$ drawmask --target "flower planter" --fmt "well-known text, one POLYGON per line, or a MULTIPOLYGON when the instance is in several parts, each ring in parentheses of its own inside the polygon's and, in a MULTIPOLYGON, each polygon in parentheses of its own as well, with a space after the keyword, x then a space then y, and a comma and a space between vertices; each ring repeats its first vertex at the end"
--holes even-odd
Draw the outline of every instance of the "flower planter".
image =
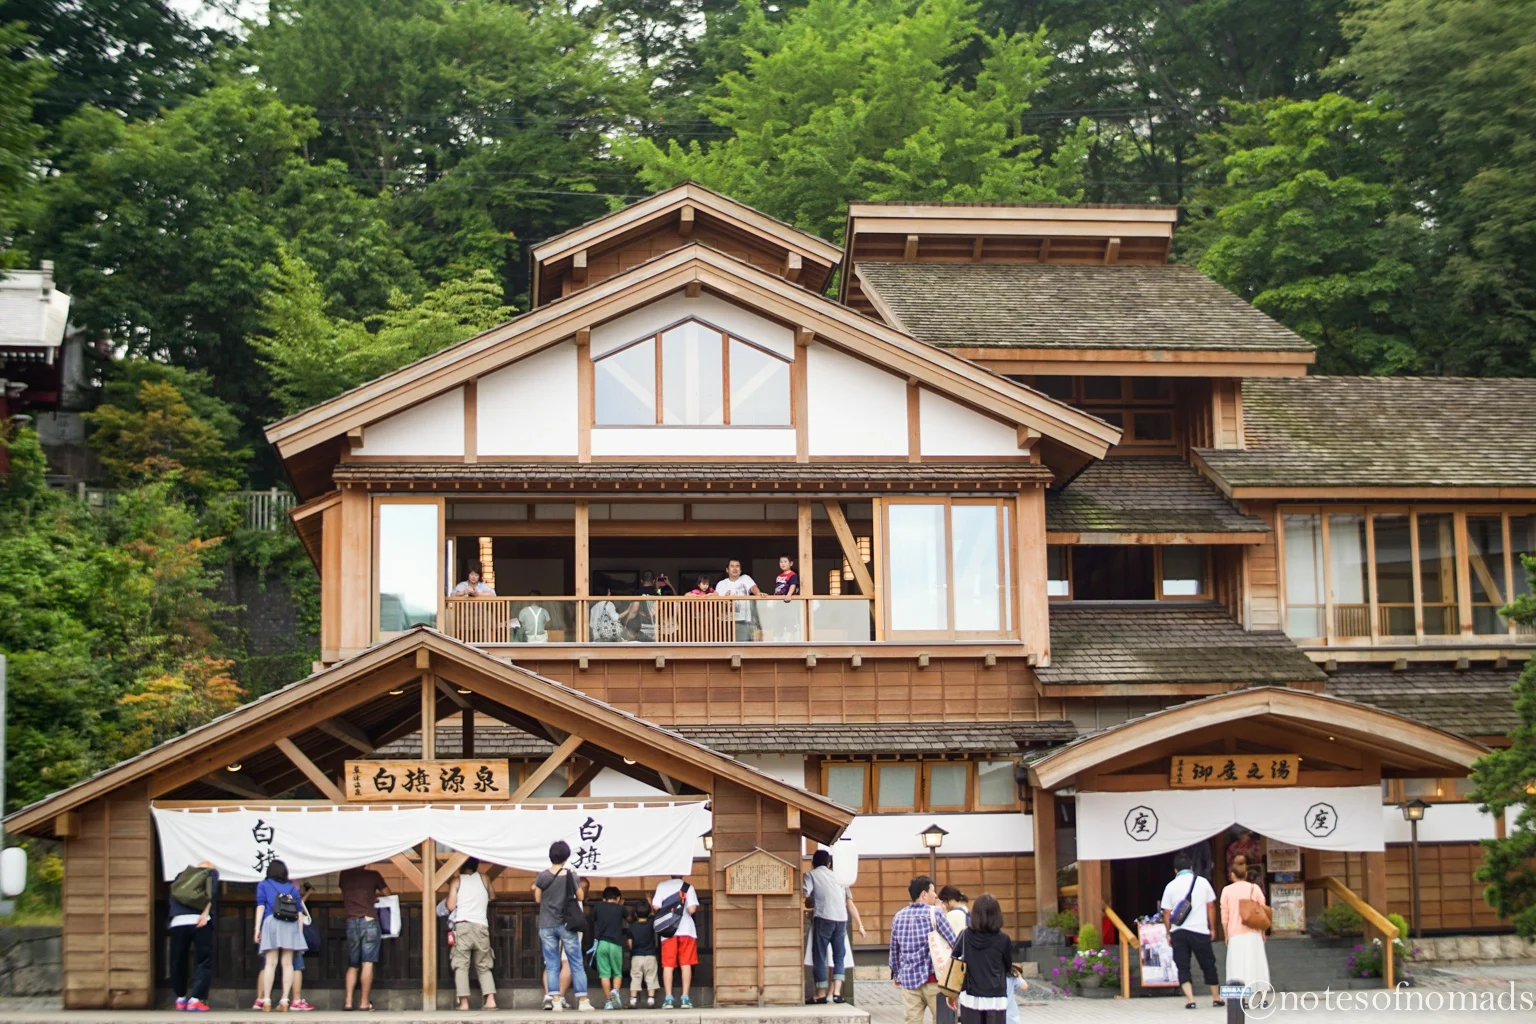
POLYGON ((1088 986, 1082 985, 1077 988, 1075 994, 1080 997, 1090 999, 1113 999, 1119 994, 1118 987, 1088 986))

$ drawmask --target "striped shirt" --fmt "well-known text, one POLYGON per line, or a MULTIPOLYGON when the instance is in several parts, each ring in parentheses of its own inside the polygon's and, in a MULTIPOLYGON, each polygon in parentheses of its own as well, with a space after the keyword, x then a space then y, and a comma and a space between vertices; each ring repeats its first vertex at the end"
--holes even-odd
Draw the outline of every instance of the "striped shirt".
POLYGON ((898 911, 892 919, 889 962, 892 977, 902 989, 917 990, 935 975, 929 949, 928 935, 936 930, 947 943, 953 945, 957 935, 942 914, 934 907, 921 903, 913 903, 898 911))

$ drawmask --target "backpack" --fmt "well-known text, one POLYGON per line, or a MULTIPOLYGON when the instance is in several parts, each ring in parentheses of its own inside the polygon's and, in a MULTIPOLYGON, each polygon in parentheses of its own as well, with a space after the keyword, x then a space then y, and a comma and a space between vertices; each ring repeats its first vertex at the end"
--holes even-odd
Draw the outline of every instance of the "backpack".
POLYGON ((300 920, 299 904, 297 898, 290 892, 280 892, 275 896, 273 914, 274 919, 284 922, 296 922, 300 920))
POLYGON ((659 938, 670 938, 677 934, 686 913, 686 899, 691 887, 685 881, 678 892, 670 895, 664 899, 652 920, 653 931, 659 938))
POLYGON ((190 866, 181 871, 171 885, 170 896, 177 902, 193 910, 200 912, 208 908, 211 901, 209 893, 210 870, 206 868, 190 866))

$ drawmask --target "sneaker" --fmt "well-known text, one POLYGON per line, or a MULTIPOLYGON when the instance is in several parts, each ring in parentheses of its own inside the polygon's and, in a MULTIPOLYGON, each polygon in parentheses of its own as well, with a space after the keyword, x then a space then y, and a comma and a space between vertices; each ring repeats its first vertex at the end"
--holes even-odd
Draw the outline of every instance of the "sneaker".
POLYGON ((661 1009, 670 1009, 674 1008, 674 1000, 672 996, 669 995, 664 998, 661 1009))
POLYGON ((579 999, 576 1008, 578 1012, 595 1012, 596 1008, 591 1002, 590 999, 584 996, 579 999))
POLYGON ((554 997, 550 995, 546 995, 541 1008, 545 1011, 552 1011, 554 1001, 554 997))
POLYGON ((266 1000, 258 998, 252 1003, 252 1010, 261 1011, 271 1004, 266 1000))
POLYGON ((682 995, 680 1002, 680 1008, 685 1009, 691 1009, 693 1006, 690 996, 686 995, 682 995))
POLYGON ((187 1009, 188 999, 185 997, 178 997, 175 1002, 175 1009, 178 1011, 184 1011, 187 1009))
POLYGON ((196 998, 192 998, 187 1000, 186 1010, 193 1012, 209 1012, 211 1008, 207 1003, 202 1000, 196 998))
POLYGON ((296 1012, 304 1012, 313 1011, 315 1008, 305 1000, 301 998, 292 1002, 290 1009, 296 1012))
POLYGON ((557 1013, 563 1012, 566 1008, 563 997, 558 995, 554 995, 549 997, 551 1011, 557 1013))
POLYGON ((655 995, 651 994, 648 998, 647 1006, 652 1009, 656 1008, 657 1004, 655 995))

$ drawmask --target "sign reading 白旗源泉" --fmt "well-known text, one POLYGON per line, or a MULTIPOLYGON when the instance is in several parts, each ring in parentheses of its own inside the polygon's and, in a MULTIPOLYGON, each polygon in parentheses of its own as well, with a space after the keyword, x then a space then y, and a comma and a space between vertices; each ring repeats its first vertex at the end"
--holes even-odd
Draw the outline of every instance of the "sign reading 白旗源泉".
POLYGON ((1292 786, 1298 783, 1300 756, 1293 754, 1259 754, 1255 755, 1221 754, 1173 755, 1170 768, 1170 785, 1175 788, 1232 788, 1292 786))
POLYGON ((461 760, 399 760, 345 761, 345 793, 349 802, 505 801, 515 788, 511 783, 510 768, 508 759, 461 760))

